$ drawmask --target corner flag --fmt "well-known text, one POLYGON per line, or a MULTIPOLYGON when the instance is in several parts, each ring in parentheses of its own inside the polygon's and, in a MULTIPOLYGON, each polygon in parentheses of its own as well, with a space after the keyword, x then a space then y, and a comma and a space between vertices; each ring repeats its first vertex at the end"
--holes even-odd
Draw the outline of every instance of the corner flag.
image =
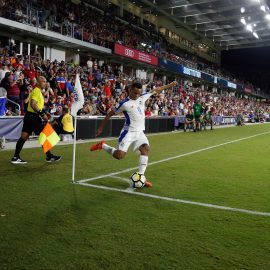
POLYGON ((77 113, 79 109, 83 108, 84 100, 84 96, 82 90, 82 88, 79 77, 79 74, 76 75, 76 76, 74 92, 74 100, 72 104, 71 105, 71 115, 73 116, 77 116, 77 113))
POLYGON ((39 136, 38 141, 43 147, 43 149, 44 153, 45 153, 50 150, 53 146, 57 144, 60 140, 59 136, 57 134, 53 128, 49 123, 47 123, 42 131, 39 136))
POLYGON ((74 91, 74 101, 71 105, 71 115, 75 117, 74 133, 73 148, 72 168, 72 181, 74 184, 75 174, 75 159, 76 147, 77 129, 77 113, 79 109, 83 108, 84 101, 84 97, 80 81, 79 76, 79 74, 76 74, 75 86, 74 91))

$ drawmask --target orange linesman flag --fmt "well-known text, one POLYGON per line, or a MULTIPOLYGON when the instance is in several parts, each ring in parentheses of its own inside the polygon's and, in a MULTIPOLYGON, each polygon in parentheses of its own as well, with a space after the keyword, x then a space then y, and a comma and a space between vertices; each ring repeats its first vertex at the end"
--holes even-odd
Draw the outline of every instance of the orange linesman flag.
POLYGON ((42 131, 39 136, 38 141, 43 147, 43 149, 44 153, 45 153, 50 150, 53 146, 57 144, 60 140, 59 136, 57 134, 53 128, 49 123, 47 123, 42 131))

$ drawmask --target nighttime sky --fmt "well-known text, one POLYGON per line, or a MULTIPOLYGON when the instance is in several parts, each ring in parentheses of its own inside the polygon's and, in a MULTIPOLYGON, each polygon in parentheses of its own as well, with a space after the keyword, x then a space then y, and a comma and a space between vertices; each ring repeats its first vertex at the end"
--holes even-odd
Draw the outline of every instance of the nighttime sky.
MULTIPOLYGON (((255 48, 234 50, 224 51, 222 52, 221 63, 222 67, 224 67, 235 74, 238 74, 246 80, 252 82, 254 86, 259 87, 270 94, 270 43, 269 47, 255 48)), ((265 2, 270 8, 270 0, 265 0, 265 2)))
POLYGON ((269 94, 270 92, 270 45, 269 47, 255 48, 234 50, 224 51, 222 52, 221 65, 228 70, 229 70, 235 74, 238 74, 245 78, 246 80, 251 82, 262 89, 265 89, 269 94))

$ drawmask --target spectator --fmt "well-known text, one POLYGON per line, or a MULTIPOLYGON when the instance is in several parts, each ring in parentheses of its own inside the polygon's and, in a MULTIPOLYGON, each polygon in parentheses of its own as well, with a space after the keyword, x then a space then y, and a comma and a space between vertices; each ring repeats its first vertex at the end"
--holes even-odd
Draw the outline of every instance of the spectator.
POLYGON ((53 124, 55 131, 59 134, 68 134, 72 135, 74 131, 73 122, 73 118, 69 112, 69 111, 68 107, 64 106, 62 110, 62 113, 60 117, 53 122, 53 124))

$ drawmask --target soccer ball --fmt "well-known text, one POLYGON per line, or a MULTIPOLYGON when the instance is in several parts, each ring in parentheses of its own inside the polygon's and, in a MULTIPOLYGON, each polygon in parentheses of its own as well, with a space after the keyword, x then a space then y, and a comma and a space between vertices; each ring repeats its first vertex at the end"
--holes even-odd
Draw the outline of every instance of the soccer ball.
POLYGON ((132 187, 137 188, 142 188, 145 184, 146 179, 144 175, 139 173, 140 172, 136 172, 134 173, 133 173, 131 177, 132 187))

